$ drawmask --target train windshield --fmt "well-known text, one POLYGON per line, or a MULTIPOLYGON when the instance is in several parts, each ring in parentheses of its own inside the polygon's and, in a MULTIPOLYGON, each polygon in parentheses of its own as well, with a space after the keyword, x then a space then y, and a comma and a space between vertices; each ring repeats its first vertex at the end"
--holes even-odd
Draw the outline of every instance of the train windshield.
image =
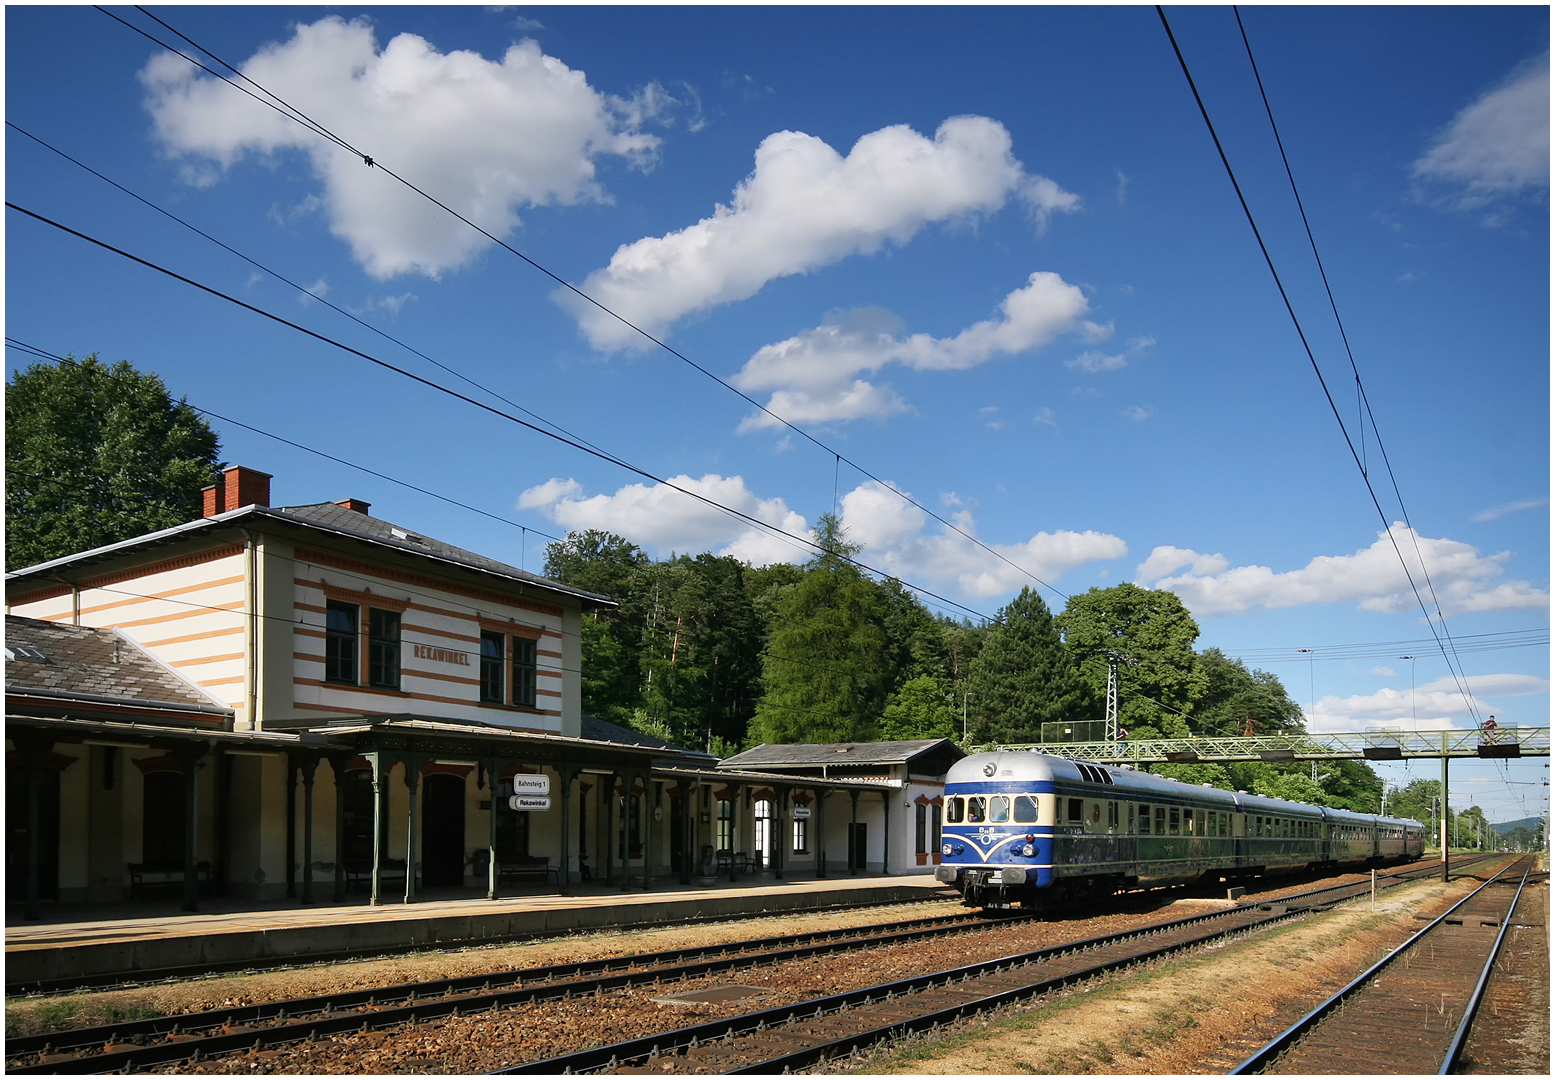
POLYGON ((966 820, 970 823, 984 822, 986 816, 985 799, 980 796, 971 796, 966 799, 966 820))
POLYGON ((1014 804, 1015 822, 1020 823, 1035 823, 1037 819, 1037 801, 1034 796, 1026 795, 1015 796, 1014 804))
POLYGON ((999 823, 1008 822, 1010 813, 1010 799, 1005 796, 993 796, 989 802, 989 821, 999 823))
POLYGON ((959 823, 963 821, 964 805, 964 800, 958 796, 946 800, 946 823, 959 823))

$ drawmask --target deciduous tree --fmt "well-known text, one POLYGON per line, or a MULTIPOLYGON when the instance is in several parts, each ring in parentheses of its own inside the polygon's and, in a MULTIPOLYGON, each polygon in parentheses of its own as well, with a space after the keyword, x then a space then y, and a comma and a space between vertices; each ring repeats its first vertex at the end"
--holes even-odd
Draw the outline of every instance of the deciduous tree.
POLYGON ((1208 687, 1193 647, 1199 631, 1194 619, 1175 594, 1164 590, 1149 590, 1127 583, 1105 589, 1095 588, 1072 597, 1056 621, 1067 646, 1079 658, 1085 681, 1096 695, 1103 695, 1107 684, 1109 651, 1121 654, 1133 662, 1119 665, 1120 715, 1123 726, 1135 737, 1155 735, 1182 738, 1190 733, 1182 714, 1189 713, 1208 687))
POLYGON ((126 361, 104 366, 94 354, 79 362, 31 365, 8 382, 6 397, 6 560, 8 569, 35 564, 197 519, 202 514, 202 489, 217 481, 219 438, 202 417, 182 399, 174 401, 158 375, 139 372, 126 361))

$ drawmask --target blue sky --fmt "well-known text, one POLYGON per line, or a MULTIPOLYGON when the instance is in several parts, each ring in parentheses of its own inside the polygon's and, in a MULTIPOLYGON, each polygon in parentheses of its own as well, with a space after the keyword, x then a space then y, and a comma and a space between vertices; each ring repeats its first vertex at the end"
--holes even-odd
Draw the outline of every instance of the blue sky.
MULTIPOLYGON (((1390 540, 1276 290, 1153 8, 151 8, 152 12, 382 163, 816 438, 819 447, 620 323, 559 292, 558 283, 344 152, 89 7, 7 8, 7 120, 469 379, 635 466, 800 536, 835 507, 871 564, 989 616, 1034 575, 1066 594, 1125 581, 1176 589, 1200 618, 1201 640, 1280 674, 1319 729, 1549 722, 1548 649, 1495 636, 1549 625, 1548 11, 1544 8, 1244 8, 1244 22, 1410 522, 1408 530, 1369 426, 1362 435, 1355 385, 1230 8, 1169 9, 1173 27, 1339 410, 1379 492, 1390 540), (1405 580, 1392 540, 1416 569, 1423 558, 1454 639, 1504 647, 1461 653, 1455 681, 1405 580), (1000 552, 1004 563, 868 478, 851 461, 1000 552)), ((386 518, 537 571, 544 536, 592 526, 620 531, 653 552, 723 550, 756 562, 803 558, 801 546, 10 212, 6 218, 7 335, 54 352, 130 360, 200 406, 533 529, 530 533, 219 421, 225 459, 273 473, 277 505, 358 497, 386 518)), ((254 268, 9 129, 7 199, 442 384, 495 399, 254 268)), ((1477 801, 1499 819, 1539 812, 1547 773, 1540 759, 1509 768, 1455 768, 1453 802, 1477 801)), ((111 11, 167 41, 172 35, 130 7, 111 11)))

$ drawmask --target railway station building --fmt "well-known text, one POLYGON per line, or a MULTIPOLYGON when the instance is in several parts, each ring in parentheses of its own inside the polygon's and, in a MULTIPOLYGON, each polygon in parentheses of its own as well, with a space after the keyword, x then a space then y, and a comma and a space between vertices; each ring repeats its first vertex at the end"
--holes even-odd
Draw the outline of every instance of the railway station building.
POLYGON ((950 742, 866 744, 848 749, 762 747, 724 762, 582 714, 580 619, 615 603, 373 517, 360 499, 273 509, 267 474, 234 466, 207 493, 201 519, 7 574, 7 896, 35 913, 40 902, 112 903, 172 888, 192 910, 207 893, 254 901, 411 900, 429 890, 464 889, 494 897, 517 886, 650 888, 667 878, 685 883, 758 873, 799 875, 931 871, 933 846, 914 834, 913 817, 938 823, 932 769, 961 755, 950 742))

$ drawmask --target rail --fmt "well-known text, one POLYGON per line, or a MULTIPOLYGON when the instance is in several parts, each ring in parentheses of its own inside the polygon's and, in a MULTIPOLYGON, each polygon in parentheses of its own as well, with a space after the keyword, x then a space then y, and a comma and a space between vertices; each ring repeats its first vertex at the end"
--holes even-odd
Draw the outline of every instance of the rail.
MULTIPOLYGON (((1413 947, 1446 923, 1452 916, 1501 879, 1512 866, 1504 868, 1456 903, 1341 989, 1322 1002, 1231 1071, 1230 1076, 1260 1073, 1361 990, 1373 984, 1377 976, 1410 951, 1413 947)), ((1506 916, 1505 922, 1510 922, 1511 908, 1506 916)), ((1490 963, 1494 962, 1495 954, 1492 950, 1490 963)), ((1463 1033, 1466 1037, 1467 1026, 1465 1022, 1463 1033)), ((1501 940, 1498 936, 1497 948, 1501 940)))

